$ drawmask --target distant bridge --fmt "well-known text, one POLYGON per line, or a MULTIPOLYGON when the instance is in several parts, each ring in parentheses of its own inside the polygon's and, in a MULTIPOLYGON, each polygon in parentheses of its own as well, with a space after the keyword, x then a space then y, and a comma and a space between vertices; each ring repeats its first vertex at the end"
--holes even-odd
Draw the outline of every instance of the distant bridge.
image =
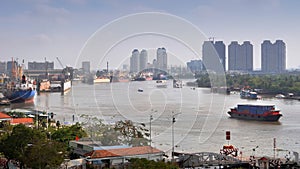
POLYGON ((246 163, 244 163, 241 161, 233 157, 215 153, 211 152, 188 153, 187 153, 182 153, 174 152, 174 155, 179 157, 177 161, 181 169, 182 168, 196 167, 211 166, 241 166, 246 163))

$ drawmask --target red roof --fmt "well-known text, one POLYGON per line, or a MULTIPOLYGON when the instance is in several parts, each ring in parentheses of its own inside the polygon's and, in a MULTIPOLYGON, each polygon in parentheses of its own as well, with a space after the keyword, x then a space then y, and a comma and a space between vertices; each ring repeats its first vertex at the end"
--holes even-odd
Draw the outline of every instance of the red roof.
POLYGON ((0 112, 0 120, 3 119, 10 119, 12 118, 8 115, 2 112, 0 112))
POLYGON ((90 156, 90 158, 103 158, 110 157, 127 156, 140 155, 145 154, 162 153, 163 153, 162 151, 152 147, 148 146, 143 146, 139 147, 121 148, 105 150, 95 150, 84 155, 86 156, 90 156))
POLYGON ((34 122, 33 123, 33 118, 12 118, 12 121, 11 119, 10 124, 33 124, 34 122))

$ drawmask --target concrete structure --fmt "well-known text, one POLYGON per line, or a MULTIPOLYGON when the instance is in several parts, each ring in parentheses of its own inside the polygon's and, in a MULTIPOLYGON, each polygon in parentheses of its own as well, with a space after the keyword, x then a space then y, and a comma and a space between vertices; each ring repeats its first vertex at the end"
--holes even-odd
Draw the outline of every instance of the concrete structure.
POLYGON ((221 63, 223 70, 226 70, 225 46, 226 45, 222 42, 224 41, 215 41, 217 42, 211 41, 204 41, 203 45, 202 46, 202 58, 204 65, 205 68, 217 71, 219 70, 215 70, 219 63, 220 65, 221 63))
POLYGON ((130 58, 130 72, 135 73, 139 72, 139 53, 138 49, 134 49, 132 52, 132 56, 130 58))
POLYGON ((148 146, 140 146, 138 147, 120 148, 116 149, 96 150, 89 153, 85 154, 85 156, 88 162, 91 163, 96 166, 105 167, 109 168, 114 167, 122 166, 124 164, 128 163, 131 158, 145 158, 149 160, 152 160, 159 161, 163 159, 164 152, 155 148, 148 146))
MULTIPOLYGON (((12 74, 13 68, 16 69, 18 65, 18 62, 16 61, 9 61, 8 60, 7 65, 6 69, 7 67, 6 71, 9 76, 12 76, 13 72, 12 74)), ((14 71, 16 71, 15 69, 14 71)))
POLYGON ((54 62, 47 62, 49 61, 41 62, 37 62, 33 61, 35 62, 28 62, 28 70, 53 70, 54 68, 54 62))
POLYGON ((139 62, 139 71, 142 71, 146 69, 147 67, 148 59, 148 55, 147 51, 143 49, 140 53, 139 62))
POLYGON ((232 41, 230 45, 228 47, 228 70, 231 71, 235 71, 252 72, 253 70, 253 45, 249 42, 251 41, 244 41, 242 45, 238 44, 238 42, 236 41, 232 41))
POLYGON ((74 153, 82 156, 86 154, 87 153, 91 152, 95 150, 102 150, 111 149, 122 148, 126 148, 130 147, 126 145, 110 146, 101 146, 101 143, 96 141, 90 140, 86 140, 85 138, 77 141, 75 140, 69 142, 69 147, 71 147, 72 148, 74 153))
POLYGON ((282 73, 286 71, 286 47, 285 43, 281 40, 275 40, 277 41, 273 44, 269 41, 271 40, 265 40, 261 45, 261 69, 263 73, 282 73))
POLYGON ((163 46, 162 48, 158 48, 157 51, 157 67, 158 69, 166 71, 167 69, 168 64, 167 59, 167 55, 166 50, 163 46))
POLYGON ((82 65, 83 73, 87 74, 90 73, 90 61, 85 61, 81 63, 83 64, 82 65))
POLYGON ((94 141, 88 138, 82 138, 84 139, 74 140, 69 142, 69 146, 74 151, 72 152, 86 159, 87 162, 101 168, 102 167, 111 167, 116 166, 127 163, 130 158, 146 158, 150 160, 162 160, 163 158, 164 152, 155 148, 148 146, 132 147, 127 145, 107 146, 102 146, 100 142, 94 141))
POLYGON ((202 60, 192 60, 189 62, 187 62, 187 66, 192 73, 194 73, 199 72, 204 70, 204 68, 202 60))
POLYGON ((219 56, 220 60, 221 63, 224 69, 225 71, 226 69, 226 56, 225 58, 226 52, 226 48, 224 43, 222 42, 224 41, 216 41, 214 45, 215 48, 219 56))
POLYGON ((7 63, 5 62, 0 62, 0 73, 5 73, 7 69, 7 63))

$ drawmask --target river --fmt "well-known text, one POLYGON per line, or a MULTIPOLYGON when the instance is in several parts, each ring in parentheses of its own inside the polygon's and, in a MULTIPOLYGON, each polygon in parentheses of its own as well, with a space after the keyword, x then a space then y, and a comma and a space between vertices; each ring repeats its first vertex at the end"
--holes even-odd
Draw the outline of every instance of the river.
POLYGON ((58 93, 42 93, 38 96, 36 96, 33 104, 11 105, 11 108, 28 108, 42 110, 56 113, 55 118, 61 121, 62 123, 73 122, 73 114, 75 118, 74 122, 81 121, 80 115, 89 115, 103 119, 108 123, 112 123, 118 120, 125 119, 131 120, 137 123, 145 123, 148 128, 150 125, 150 115, 154 116, 151 122, 152 130, 152 145, 157 148, 170 153, 172 146, 172 135, 174 136, 175 151, 182 152, 219 152, 224 144, 231 144, 238 148, 244 156, 257 155, 273 156, 274 138, 276 138, 276 145, 277 149, 282 151, 276 151, 276 156, 284 156, 289 151, 293 151, 300 152, 300 102, 296 100, 284 100, 272 98, 263 98, 259 100, 248 100, 240 99, 239 94, 233 94, 227 95, 215 93, 211 93, 210 89, 200 88, 193 88, 186 86, 182 88, 172 88, 170 80, 168 88, 157 88, 154 81, 145 81, 141 82, 113 83, 89 85, 78 82, 73 84, 72 89, 63 96, 58 93), (280 109, 283 115, 279 122, 261 122, 240 120, 229 118, 226 111, 240 103, 269 104, 275 104, 276 108, 280 109), (231 131, 231 140, 225 140, 225 131, 231 131), (172 119, 173 115, 175 119, 173 134, 172 133, 172 119), (144 92, 138 92, 138 88, 142 88, 144 92))

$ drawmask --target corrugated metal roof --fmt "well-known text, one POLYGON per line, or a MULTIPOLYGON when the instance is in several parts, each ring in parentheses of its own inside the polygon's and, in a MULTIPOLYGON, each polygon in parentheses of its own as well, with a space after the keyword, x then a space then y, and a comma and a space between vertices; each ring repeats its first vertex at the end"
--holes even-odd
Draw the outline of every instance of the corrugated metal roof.
POLYGON ((141 155, 146 154, 150 154, 163 153, 163 151, 157 149, 149 146, 142 146, 138 147, 123 148, 115 149, 99 150, 95 150, 86 154, 85 155, 85 156, 89 156, 91 159, 100 158, 114 157, 127 156, 141 155))
POLYGON ((12 118, 12 121, 11 119, 10 124, 33 124, 33 118, 12 118))
POLYGON ((2 112, 0 112, 0 120, 10 120, 12 118, 10 116, 2 112))

